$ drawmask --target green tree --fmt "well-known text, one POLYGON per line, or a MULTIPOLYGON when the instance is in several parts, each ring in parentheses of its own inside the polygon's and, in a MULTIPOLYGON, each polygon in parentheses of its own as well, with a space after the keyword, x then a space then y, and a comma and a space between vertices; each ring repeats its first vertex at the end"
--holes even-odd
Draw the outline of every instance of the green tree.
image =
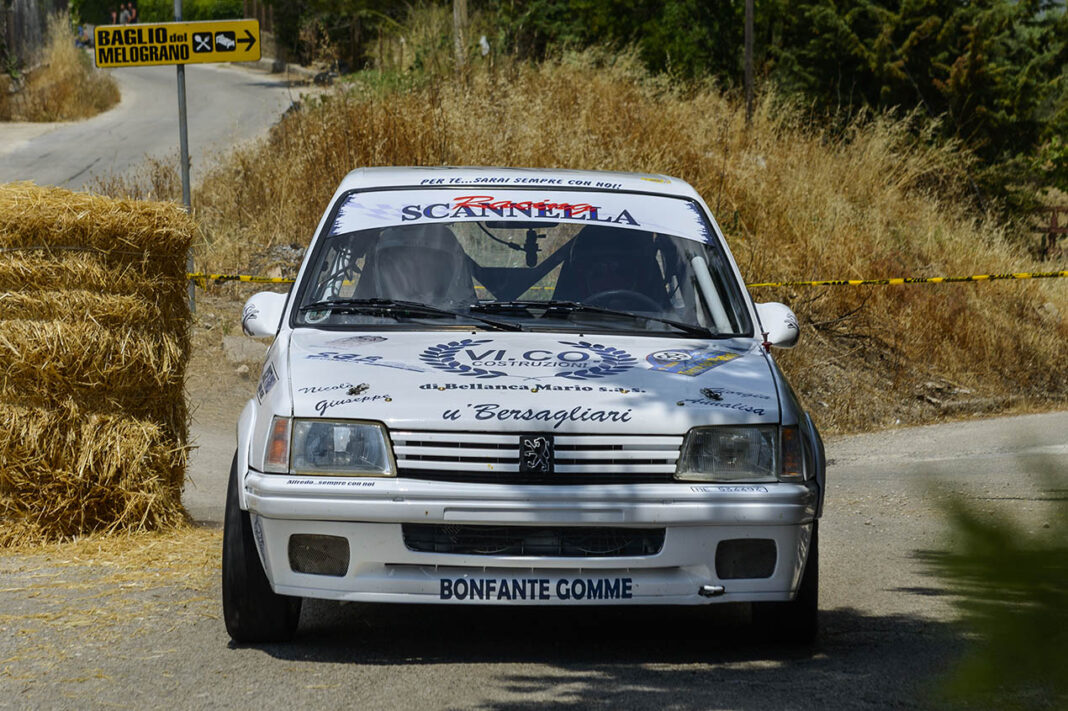
POLYGON ((871 107, 881 110, 920 108, 930 116, 942 118, 943 135, 962 140, 990 166, 997 166, 997 174, 987 174, 988 183, 1024 182, 1038 178, 1029 159, 1045 144, 1068 131, 1068 74, 1068 24, 1063 5, 1050 0, 879 0, 821 0, 799 4, 784 25, 782 42, 770 48, 771 74, 786 90, 800 93, 828 109, 871 107))

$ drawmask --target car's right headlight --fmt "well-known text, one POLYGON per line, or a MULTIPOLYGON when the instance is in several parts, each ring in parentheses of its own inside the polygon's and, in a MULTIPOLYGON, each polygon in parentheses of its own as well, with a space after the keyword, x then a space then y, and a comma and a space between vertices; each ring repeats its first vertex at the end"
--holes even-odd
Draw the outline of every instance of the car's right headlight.
POLYGON ((288 418, 276 417, 273 421, 266 454, 266 471, 313 475, 369 476, 386 477, 396 476, 396 470, 385 429, 381 423, 346 420, 313 420, 293 419, 291 429, 288 418))
POLYGON ((677 466, 676 478, 681 480, 727 482, 765 482, 777 480, 779 469, 779 427, 775 425, 755 426, 719 426, 694 428, 687 434, 677 466))

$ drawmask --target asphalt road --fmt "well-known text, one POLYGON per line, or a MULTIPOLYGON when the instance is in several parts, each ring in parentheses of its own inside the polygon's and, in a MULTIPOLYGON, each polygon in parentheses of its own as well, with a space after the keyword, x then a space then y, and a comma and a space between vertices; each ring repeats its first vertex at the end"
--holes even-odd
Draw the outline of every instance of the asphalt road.
MULTIPOLYGON (((176 72, 175 66, 109 69, 119 85, 122 98, 117 107, 85 121, 44 124, 0 123, 0 182, 31 180, 42 185, 54 185, 75 189, 91 186, 94 178, 122 174, 144 162, 146 156, 177 161, 179 141, 176 72)), ((224 157, 234 144, 262 135, 297 97, 281 76, 242 65, 187 65, 186 70, 188 132, 193 180, 214 161, 224 157)))
POLYGON ((797 650, 769 645, 751 637, 745 609, 571 610, 558 608, 534 610, 383 606, 308 601, 295 643, 237 647, 229 641, 219 615, 217 507, 208 490, 221 491, 232 449, 231 423, 203 416, 192 434, 202 446, 190 469, 203 492, 188 492, 187 504, 204 525, 205 542, 189 549, 205 561, 191 572, 160 552, 157 572, 147 572, 134 582, 120 583, 85 562, 75 571, 53 556, 0 561, 0 708, 129 708, 165 703, 182 708, 436 708, 789 709, 936 707, 939 678, 968 646, 948 592, 923 561, 924 552, 945 550, 948 532, 940 509, 949 496, 962 496, 981 511, 1011 513, 1026 530, 1040 532, 1051 523, 1050 501, 1068 491, 1068 411, 907 429, 830 440, 829 492, 821 531, 821 638, 813 650, 797 650), (1044 480, 1033 472, 1051 462, 1060 470, 1044 480), (53 595, 34 578, 65 587, 53 595))

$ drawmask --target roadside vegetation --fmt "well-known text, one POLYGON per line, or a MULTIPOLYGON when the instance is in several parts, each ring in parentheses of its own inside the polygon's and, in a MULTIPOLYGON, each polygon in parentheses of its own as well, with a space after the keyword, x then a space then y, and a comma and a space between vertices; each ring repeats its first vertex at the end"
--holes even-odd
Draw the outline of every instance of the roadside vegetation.
POLYGON ((47 39, 36 67, 24 73, 15 72, 0 74, 0 121, 50 122, 89 118, 114 106, 121 99, 116 83, 108 74, 96 69, 85 51, 75 46, 75 36, 68 13, 60 12, 49 17, 47 39))
POLYGON ((1068 468, 1051 455, 1032 463, 1020 458, 1021 488, 1034 484, 1045 504, 1040 525, 1025 525, 1020 519, 981 508, 982 504, 959 497, 950 498, 943 511, 951 526, 947 551, 920 551, 919 558, 930 571, 943 579, 951 591, 964 628, 975 639, 947 676, 941 700, 960 708, 1063 709, 1068 705, 1068 681, 1062 652, 1068 642, 1068 502, 1063 487, 1068 468))
POLYGON ((75 45, 75 36, 68 13, 62 12, 49 16, 47 39, 36 67, 25 73, 12 73, 0 75, 0 120, 40 122, 85 119, 108 109, 119 102, 120 96, 116 83, 109 75, 93 67, 90 57, 75 45))

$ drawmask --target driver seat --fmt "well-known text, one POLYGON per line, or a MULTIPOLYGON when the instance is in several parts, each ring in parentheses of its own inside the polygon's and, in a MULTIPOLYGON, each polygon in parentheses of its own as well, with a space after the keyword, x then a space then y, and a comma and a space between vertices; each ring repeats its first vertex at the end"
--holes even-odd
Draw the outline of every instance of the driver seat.
POLYGON ((572 241, 569 253, 562 266, 553 296, 554 300, 583 302, 592 296, 606 292, 617 291, 635 292, 649 298, 663 309, 668 307, 667 292, 664 278, 656 257, 657 248, 649 232, 590 225, 583 228, 572 241))
POLYGON ((440 306, 452 307, 474 303, 476 299, 469 258, 452 231, 447 226, 436 224, 394 226, 382 230, 378 240, 368 251, 362 276, 357 284, 355 298, 383 298, 414 301, 440 306))

